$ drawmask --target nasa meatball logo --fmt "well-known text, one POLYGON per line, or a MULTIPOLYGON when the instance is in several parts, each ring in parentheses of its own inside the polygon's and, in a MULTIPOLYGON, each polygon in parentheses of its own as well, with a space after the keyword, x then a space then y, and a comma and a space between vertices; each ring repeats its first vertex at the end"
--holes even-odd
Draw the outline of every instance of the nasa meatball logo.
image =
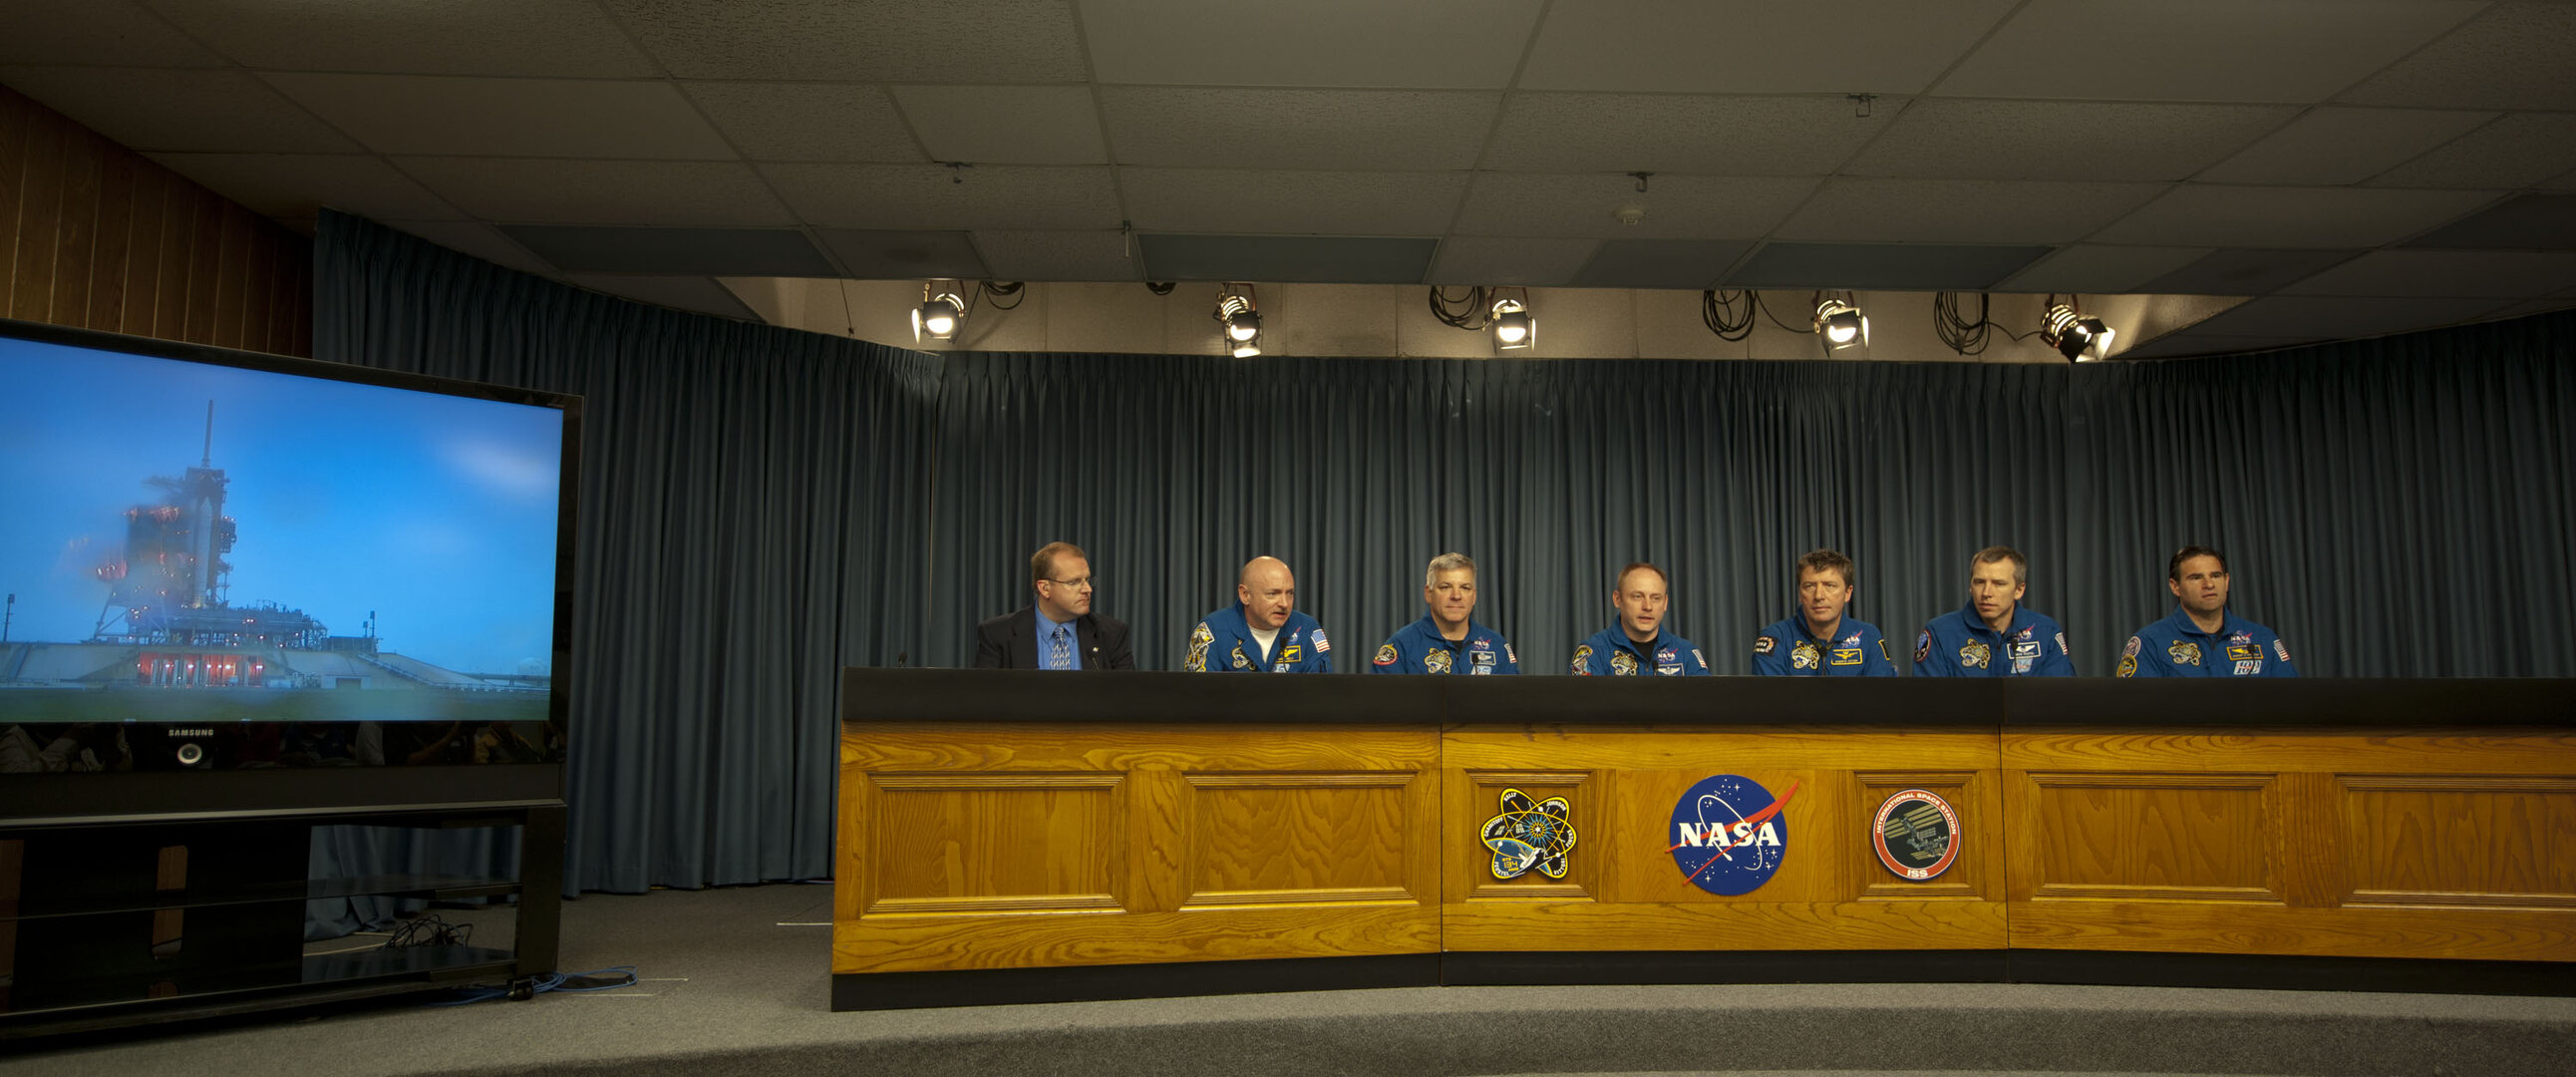
POLYGON ((1959 823, 1954 809, 1940 796, 1922 789, 1908 789, 1890 795, 1877 810, 1872 829, 1872 842, 1879 859, 1888 869, 1903 878, 1919 882, 1937 877, 1950 867, 1959 853, 1959 823))
POLYGON ((1770 880, 1784 860, 1789 833, 1782 810, 1800 787, 1795 783, 1777 800, 1761 784, 1740 775, 1722 774, 1699 781, 1686 792, 1674 808, 1669 835, 1675 839, 1669 850, 1677 867, 1690 882, 1706 892, 1735 897, 1751 892, 1770 880))

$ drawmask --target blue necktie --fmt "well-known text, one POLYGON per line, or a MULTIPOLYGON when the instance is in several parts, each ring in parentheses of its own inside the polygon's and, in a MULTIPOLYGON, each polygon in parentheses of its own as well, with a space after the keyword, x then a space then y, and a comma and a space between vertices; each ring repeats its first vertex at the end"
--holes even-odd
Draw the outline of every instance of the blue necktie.
POLYGON ((1053 630, 1048 669, 1065 670, 1072 668, 1070 664, 1070 649, 1065 628, 1058 624, 1053 630))

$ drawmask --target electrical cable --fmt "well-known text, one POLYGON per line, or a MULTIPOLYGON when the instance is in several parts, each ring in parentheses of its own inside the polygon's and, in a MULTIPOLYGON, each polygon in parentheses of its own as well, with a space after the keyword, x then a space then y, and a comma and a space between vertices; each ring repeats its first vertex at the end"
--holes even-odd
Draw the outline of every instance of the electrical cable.
MULTIPOLYGON (((550 992, 594 992, 634 986, 639 982, 636 966, 614 966, 580 973, 546 973, 530 978, 530 997, 550 992)), ((508 997, 511 993, 511 987, 480 986, 457 989, 458 997, 424 1003, 429 1006, 446 1007, 468 1005, 508 997)))
POLYGON ((1983 292, 1977 293, 1979 312, 1974 321, 1967 320, 1960 313, 1959 292, 1936 292, 1933 297, 1934 311, 1934 327, 1940 340, 1958 354, 1964 356, 1981 354, 1989 345, 1992 332, 1998 327, 1989 319, 1989 295, 1983 292))
POLYGON ((1014 310, 1025 301, 1025 282, 998 283, 989 281, 980 282, 980 290, 990 301, 987 305, 996 310, 1014 310), (999 300, 1005 297, 1017 297, 1007 305, 1001 304, 999 300))
POLYGON ((1759 294, 1750 289, 1735 291, 1732 298, 1716 289, 1703 291, 1702 311, 1704 323, 1718 338, 1729 341, 1740 341, 1749 336, 1752 331, 1759 294), (1739 317, 1733 309, 1740 300, 1744 305, 1739 317))
POLYGON ((1428 305, 1433 316, 1444 324, 1463 330, 1478 331, 1485 329, 1490 313, 1487 303, 1487 289, 1481 286, 1470 287, 1464 297, 1455 299, 1448 297, 1446 288, 1435 286, 1428 289, 1428 305))
POLYGON ((1767 304, 1762 303, 1758 291, 1754 296, 1754 306, 1776 326, 1788 332, 1805 335, 1813 334, 1817 329, 1813 324, 1803 327, 1789 325, 1779 320, 1776 315, 1769 310, 1767 304))

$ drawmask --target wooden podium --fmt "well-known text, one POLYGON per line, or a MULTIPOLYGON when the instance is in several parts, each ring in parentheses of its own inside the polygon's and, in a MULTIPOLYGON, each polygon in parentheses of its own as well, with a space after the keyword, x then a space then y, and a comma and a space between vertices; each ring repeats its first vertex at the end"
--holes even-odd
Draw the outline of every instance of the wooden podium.
POLYGON ((833 973, 835 1009, 1437 983, 2039 979, 2087 982, 2377 982, 2426 989, 2560 982, 2576 960, 2576 684, 2564 681, 2161 682, 1221 676, 852 669, 845 672, 833 973), (1573 837, 1560 876, 1498 864, 1485 835, 1515 789, 1523 807, 1559 798, 1573 837), (1735 845, 1718 866, 1685 818, 1696 786, 1715 777, 1775 805, 1766 844, 1735 845), (1940 872, 1908 879, 1878 852, 1881 808, 1899 793, 1944 837, 1940 872), (1742 854, 1757 886, 1729 895, 1694 881, 1742 854))

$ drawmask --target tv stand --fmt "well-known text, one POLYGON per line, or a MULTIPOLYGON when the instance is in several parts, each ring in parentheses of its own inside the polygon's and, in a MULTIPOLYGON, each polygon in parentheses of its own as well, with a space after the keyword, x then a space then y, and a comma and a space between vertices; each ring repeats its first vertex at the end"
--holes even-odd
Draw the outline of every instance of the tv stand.
POLYGON ((507 981, 512 998, 529 997, 537 976, 555 971, 566 807, 556 801, 435 806, 411 805, 284 812, 243 811, 0 821, 0 1038, 83 1031, 338 1001, 438 987, 507 981), (465 945, 422 945, 308 956, 302 950, 307 900, 372 895, 433 900, 515 897, 516 928, 509 950, 465 945), (516 878, 405 874, 311 878, 312 827, 337 824, 440 828, 524 827, 516 878))

